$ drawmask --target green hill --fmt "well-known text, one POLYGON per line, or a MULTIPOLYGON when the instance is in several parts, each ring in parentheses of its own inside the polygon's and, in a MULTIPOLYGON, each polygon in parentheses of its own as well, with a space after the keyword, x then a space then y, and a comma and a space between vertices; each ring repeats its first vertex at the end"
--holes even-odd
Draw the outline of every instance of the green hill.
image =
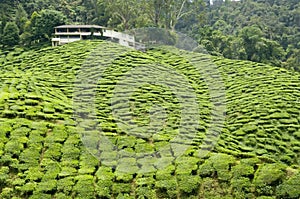
POLYGON ((54 48, 45 48, 35 51, 25 51, 18 49, 0 57, 0 82, 1 86, 0 109, 0 198, 144 198, 300 198, 300 74, 284 69, 247 61, 237 61, 195 53, 191 53, 168 47, 153 48, 144 53, 103 41, 82 41, 54 48), (161 84, 150 83, 153 76, 157 75, 155 66, 171 75, 160 74, 167 80, 161 84), (214 107, 225 99, 226 109, 214 113, 214 107), (168 162, 162 167, 158 167, 164 163, 153 162, 150 155, 162 155, 156 159, 168 162), (135 92, 131 93, 127 89, 136 82, 140 82, 135 92), (126 129, 131 120, 135 123, 132 128, 126 129), (200 124, 193 133, 194 122, 200 124), (150 123, 152 127, 145 130, 144 126, 150 123), (97 111, 91 110, 93 101, 97 111), (123 106, 128 98, 129 107, 123 106), (154 114, 162 109, 164 114, 154 114), (130 108, 131 118, 126 114, 130 108), (205 156, 198 155, 205 150, 205 156), (175 74, 182 74, 182 79, 175 74), (220 134, 213 130, 221 130, 220 134), (195 99, 196 106, 191 102, 195 99), (157 123, 151 123, 154 118, 157 123), (185 123, 181 123, 183 116, 185 123), (101 134, 96 130, 101 129, 101 134))

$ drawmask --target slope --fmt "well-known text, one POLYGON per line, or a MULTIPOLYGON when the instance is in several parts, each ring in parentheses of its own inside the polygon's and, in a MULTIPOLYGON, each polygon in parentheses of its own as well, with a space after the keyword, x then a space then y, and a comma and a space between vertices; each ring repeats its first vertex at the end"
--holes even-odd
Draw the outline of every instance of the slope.
MULTIPOLYGON (((300 87, 299 74, 267 65, 244 61, 236 61, 194 53, 190 53, 167 47, 149 50, 145 53, 132 50, 115 44, 102 41, 82 41, 55 48, 45 48, 38 51, 21 52, 17 50, 8 54, 0 60, 1 66, 0 80, 1 84, 0 163, 0 198, 248 198, 299 198, 300 114, 300 87), (206 135, 212 125, 221 125, 212 122, 214 105, 211 100, 209 83, 203 72, 212 68, 211 63, 215 64, 217 71, 222 76, 226 102, 225 119, 216 143, 206 135), (156 69, 170 73, 169 77, 162 72, 164 80, 160 85, 151 80, 156 74, 156 69), (153 154, 162 155, 161 160, 169 160, 162 167, 150 158, 153 154), (187 58, 198 60, 202 69, 199 73, 187 58), (114 150, 109 150, 112 144, 102 143, 101 136, 114 145, 114 150), (184 103, 184 99, 195 99, 196 106, 192 103, 184 103), (199 156, 199 151, 206 149, 206 156, 199 156), (96 105, 96 111, 91 110, 90 101, 96 105), (193 133, 195 120, 200 124, 193 133), (158 123, 151 123, 151 128, 145 128, 153 119, 158 123), (134 93, 129 90, 139 82, 134 93), (177 74, 181 74, 185 77, 181 80, 177 74), (129 103, 128 107, 124 105, 127 99, 129 103), (189 112, 183 114, 186 108, 189 112), (180 122, 184 118, 186 123, 180 122), (183 87, 177 86, 184 83, 183 87)), ((215 77, 219 74, 211 74, 215 77)))

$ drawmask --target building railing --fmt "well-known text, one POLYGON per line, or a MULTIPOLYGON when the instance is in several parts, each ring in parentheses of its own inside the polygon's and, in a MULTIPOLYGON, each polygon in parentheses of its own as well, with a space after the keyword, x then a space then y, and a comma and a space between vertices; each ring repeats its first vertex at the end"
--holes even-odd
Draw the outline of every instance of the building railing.
POLYGON ((60 45, 76 41, 83 39, 83 36, 92 36, 90 35, 97 36, 101 36, 105 37, 110 38, 113 40, 118 39, 119 44, 129 47, 136 48, 137 50, 141 50, 143 51, 146 49, 144 44, 136 42, 135 41, 135 37, 131 35, 125 33, 119 32, 117 32, 113 30, 104 28, 100 31, 100 29, 93 31, 92 28, 72 28, 77 30, 76 31, 72 30, 70 32, 68 28, 62 28, 56 27, 55 30, 55 38, 52 38, 52 44, 53 46, 60 45), (67 37, 69 38, 64 38, 67 37))

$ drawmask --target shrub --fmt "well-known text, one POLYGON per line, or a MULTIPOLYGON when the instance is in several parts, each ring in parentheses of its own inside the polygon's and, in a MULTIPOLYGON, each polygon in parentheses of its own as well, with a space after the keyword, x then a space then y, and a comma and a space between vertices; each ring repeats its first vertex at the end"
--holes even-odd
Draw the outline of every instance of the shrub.
POLYGON ((23 168, 35 167, 39 165, 40 152, 39 149, 37 151, 36 148, 31 147, 26 149, 20 154, 20 156, 19 160, 25 164, 23 168))
POLYGON ((64 194, 65 193, 56 193, 54 196, 55 199, 72 199, 72 196, 64 194))
POLYGON ((200 182, 200 178, 197 174, 196 176, 190 175, 178 175, 176 176, 177 180, 179 189, 182 193, 189 193, 196 192, 199 188, 200 182))
POLYGON ((136 193, 137 198, 141 199, 150 198, 152 199, 157 198, 156 195, 156 193, 154 189, 150 187, 137 187, 135 191, 136 193))
POLYGON ((130 193, 131 191, 131 184, 127 183, 113 183, 112 187, 112 191, 114 195, 118 195, 120 193, 130 193))
POLYGON ((48 144, 45 143, 46 147, 48 147, 44 154, 45 159, 46 158, 50 158, 54 159, 59 160, 61 156, 62 145, 58 143, 54 143, 48 144))
POLYGON ((2 189, 0 195, 1 197, 0 198, 5 199, 11 199, 14 194, 14 192, 13 188, 6 187, 2 189))
POLYGON ((37 184, 36 191, 41 192, 47 193, 47 192, 51 191, 55 191, 56 190, 57 182, 56 180, 47 180, 43 181, 43 179, 41 182, 37 184))
POLYGON ((245 131, 247 133, 253 133, 254 132, 259 128, 255 125, 249 124, 245 124, 242 129, 244 130, 242 131, 245 131))
POLYGON ((138 172, 139 169, 137 165, 136 160, 135 158, 128 158, 127 157, 119 159, 116 170, 121 173, 126 173, 133 174, 137 172, 138 172))
POLYGON ((175 172, 175 167, 174 165, 170 165, 162 169, 159 169, 156 173, 156 178, 157 180, 161 180, 168 179, 172 177, 174 172, 175 172))
POLYGON ((177 193, 177 182, 175 177, 173 177, 166 179, 162 180, 158 180, 155 182, 155 186, 160 195, 161 194, 163 193, 167 195, 163 197, 172 198, 176 197, 177 193))
POLYGON ((200 176, 205 177, 210 177, 214 174, 215 170, 211 162, 212 161, 207 160, 202 164, 201 164, 199 168, 199 172, 200 176))
POLYGON ((98 196, 102 197, 106 197, 110 198, 111 191, 112 189, 112 184, 113 186, 115 176, 114 175, 111 168, 102 166, 101 168, 100 166, 95 175, 97 181, 95 190, 96 190, 98 196))
POLYGON ((198 169, 198 165, 199 159, 194 157, 190 157, 180 156, 180 157, 176 159, 176 174, 186 174, 188 175, 192 173, 192 171, 196 171, 198 169))
POLYGON ((36 189, 37 183, 35 182, 29 181, 31 182, 28 182, 19 188, 21 192, 22 193, 24 194, 31 193, 36 189))
POLYGON ((230 169, 231 165, 232 167, 235 163, 235 158, 232 156, 226 154, 222 154, 221 153, 217 154, 214 154, 208 159, 203 163, 205 164, 200 165, 199 170, 201 176, 208 176, 217 175, 218 179, 225 181, 231 180, 230 179, 232 174, 231 173, 229 169, 230 169))
POLYGON ((203 178, 201 182, 200 190, 199 195, 200 197, 205 198, 211 198, 209 199, 217 198, 226 198, 226 194, 227 195, 221 187, 217 180, 216 179, 208 178, 203 178))
POLYGON ((300 130, 294 133, 293 132, 293 136, 299 140, 300 140, 300 130))
POLYGON ((279 119, 286 118, 290 118, 290 116, 287 112, 283 111, 281 112, 276 112, 270 115, 269 117, 272 119, 279 119))
POLYGON ((70 195, 71 192, 75 183, 74 180, 74 178, 72 177, 64 177, 66 178, 59 179, 57 182, 57 189, 58 191, 62 191, 64 193, 68 195, 70 195))
POLYGON ((23 144, 14 139, 12 140, 10 140, 6 143, 5 148, 5 152, 12 154, 19 155, 20 155, 20 154, 24 147, 23 144))
POLYGON ((249 178, 245 177, 242 177, 238 178, 233 178, 230 183, 235 194, 233 195, 240 195, 242 192, 242 195, 245 195, 243 194, 248 193, 252 191, 253 187, 253 186, 249 178))
POLYGON ((89 153, 88 152, 84 152, 80 157, 80 164, 79 162, 80 168, 78 172, 81 174, 86 174, 90 173, 91 174, 95 172, 96 166, 98 166, 99 160, 93 156, 89 153))
POLYGON ((239 164, 233 167, 232 170, 233 178, 245 177, 249 177, 249 176, 254 174, 255 170, 254 172, 254 168, 253 166, 241 163, 242 164, 239 164))
POLYGON ((260 166, 255 174, 255 176, 253 182, 256 188, 256 190, 258 193, 263 195, 264 194, 269 195, 273 194, 273 188, 270 186, 277 186, 282 181, 285 174, 284 170, 286 166, 282 165, 284 164, 277 163, 273 163, 275 164, 264 164, 260 165, 260 166))
POLYGON ((52 198, 51 194, 47 194, 35 191, 33 193, 29 198, 30 199, 42 199, 40 198, 47 199, 52 199, 52 198))
POLYGON ((50 162, 46 165, 45 170, 46 172, 44 173, 43 180, 51 180, 56 179, 58 175, 60 172, 60 165, 56 162, 50 162))
POLYGON ((0 187, 2 187, 6 182, 6 181, 9 177, 9 167, 5 166, 1 166, 0 169, 0 187))
MULTIPOLYGON (((69 160, 70 159, 79 159, 80 153, 80 152, 79 148, 73 145, 74 144, 69 144, 65 142, 65 143, 61 149, 62 154, 62 158, 65 159, 69 160)), ((59 145, 61 144, 57 144, 57 146, 59 145)), ((70 139, 70 138, 71 137, 67 138, 70 139)))
POLYGON ((293 176, 286 181, 281 184, 277 187, 276 194, 278 197, 283 198, 300 198, 300 172, 299 172, 293 176))
POLYGON ((75 177, 75 180, 77 180, 77 182, 73 188, 73 192, 74 190, 76 192, 76 196, 79 198, 85 199, 86 198, 94 198, 95 193, 94 192, 94 187, 93 176, 89 175, 80 175, 75 177))
POLYGON ((38 167, 32 167, 30 168, 26 171, 25 172, 26 178, 27 180, 36 181, 42 178, 43 174, 42 169, 38 167))
POLYGON ((62 167, 60 173, 58 174, 60 177, 73 176, 77 173, 77 170, 75 168, 71 167, 62 167))

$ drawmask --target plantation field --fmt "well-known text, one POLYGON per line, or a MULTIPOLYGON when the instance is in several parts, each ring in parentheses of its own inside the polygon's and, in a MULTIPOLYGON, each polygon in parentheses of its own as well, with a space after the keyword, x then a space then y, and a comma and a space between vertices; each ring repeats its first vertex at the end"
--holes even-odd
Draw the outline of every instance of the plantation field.
POLYGON ((277 67, 246 61, 232 60, 179 50, 169 47, 152 48, 145 52, 136 51, 116 44, 102 41, 81 41, 58 47, 27 51, 17 49, 5 55, 0 54, 0 198, 60 199, 69 198, 230 198, 300 198, 300 74, 277 67), (219 111, 215 111, 217 106, 223 108, 219 111), (157 155, 158 162, 152 158, 157 155), (221 106, 223 99, 226 106, 221 106))

